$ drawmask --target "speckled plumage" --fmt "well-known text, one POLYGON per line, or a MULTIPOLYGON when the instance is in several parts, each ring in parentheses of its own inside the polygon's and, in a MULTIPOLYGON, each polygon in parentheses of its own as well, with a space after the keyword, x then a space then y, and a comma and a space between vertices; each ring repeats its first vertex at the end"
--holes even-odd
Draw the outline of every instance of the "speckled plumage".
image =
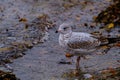
POLYGON ((64 47, 65 48, 70 50, 71 51, 77 52, 76 51, 82 54, 87 53, 88 53, 95 50, 100 44, 100 42, 97 38, 93 37, 94 36, 88 33, 78 32, 72 32, 72 30, 71 25, 67 24, 68 23, 64 23, 62 24, 61 24, 58 30, 60 33, 59 38, 59 42, 60 46, 64 47))
POLYGON ((65 50, 66 50, 66 54, 65 56, 68 57, 70 56, 66 56, 69 54, 69 55, 72 54, 72 56, 76 56, 77 57, 76 62, 76 70, 79 71, 80 69, 80 63, 81 57, 85 58, 85 55, 89 55, 93 53, 95 51, 99 49, 100 47, 101 46, 105 44, 108 44, 113 42, 120 41, 120 37, 119 39, 117 38, 107 38, 102 40, 101 37, 95 36, 91 34, 83 32, 73 32, 71 26, 72 25, 68 23, 65 23, 61 24, 58 30, 59 34, 60 33, 59 38, 59 42, 60 46, 62 46, 64 51, 65 50))

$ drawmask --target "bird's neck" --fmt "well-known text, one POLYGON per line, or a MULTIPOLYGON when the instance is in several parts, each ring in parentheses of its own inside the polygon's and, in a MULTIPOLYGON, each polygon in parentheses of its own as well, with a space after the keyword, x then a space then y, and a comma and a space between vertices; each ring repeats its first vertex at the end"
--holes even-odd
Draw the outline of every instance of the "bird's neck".
POLYGON ((62 34, 60 35, 64 37, 62 38, 67 38, 71 37, 72 33, 72 31, 71 32, 64 34, 62 34))

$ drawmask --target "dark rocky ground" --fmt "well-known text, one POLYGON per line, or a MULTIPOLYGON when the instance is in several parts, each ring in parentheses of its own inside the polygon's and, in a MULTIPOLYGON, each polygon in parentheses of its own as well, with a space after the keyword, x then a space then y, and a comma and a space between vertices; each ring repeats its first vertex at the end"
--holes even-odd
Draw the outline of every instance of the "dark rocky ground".
MULTIPOLYGON (((105 46, 100 50, 93 55, 87 56, 87 60, 83 59, 81 61, 81 68, 82 72, 79 76, 75 76, 71 71, 75 69, 75 65, 74 61, 71 65, 65 64, 58 64, 61 59, 65 58, 64 55, 64 51, 58 44, 58 36, 55 32, 61 23, 71 21, 69 22, 73 22, 74 27, 74 31, 79 31, 91 33, 96 34, 101 34, 106 37, 118 37, 120 36, 119 31, 119 26, 110 28, 110 31, 108 31, 109 26, 106 28, 100 28, 104 26, 103 24, 97 24, 94 22, 94 18, 103 10, 104 10, 111 4, 112 4, 111 0, 80 0, 80 2, 77 1, 79 0, 56 0, 58 1, 50 0, 16 0, 0 0, 0 52, 0 56, 1 64, 12 62, 9 67, 13 68, 13 72, 16 76, 22 80, 82 80, 82 76, 84 73, 91 74, 95 80, 108 80, 112 79, 115 80, 119 80, 119 76, 120 58, 120 48, 118 43, 110 45, 111 47, 108 53, 101 53, 103 49, 107 48, 109 46, 105 46), (13 59, 18 57, 22 57, 21 58, 15 59, 13 59)), ((1 65, 0 70, 9 71, 5 67, 1 65)))

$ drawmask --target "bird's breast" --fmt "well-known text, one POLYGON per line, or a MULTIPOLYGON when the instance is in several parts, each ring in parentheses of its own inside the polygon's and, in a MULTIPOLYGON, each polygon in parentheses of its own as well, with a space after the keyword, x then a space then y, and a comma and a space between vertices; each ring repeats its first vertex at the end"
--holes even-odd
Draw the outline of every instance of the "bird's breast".
POLYGON ((59 35, 59 45, 63 47, 66 47, 67 46, 68 38, 63 35, 59 35))

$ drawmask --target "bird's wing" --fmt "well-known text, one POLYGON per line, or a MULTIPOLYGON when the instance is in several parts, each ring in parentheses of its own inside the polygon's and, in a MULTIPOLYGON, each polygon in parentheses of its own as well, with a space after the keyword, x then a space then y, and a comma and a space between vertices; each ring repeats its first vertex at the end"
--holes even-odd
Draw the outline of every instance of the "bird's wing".
POLYGON ((100 42, 96 39, 90 36, 73 36, 75 37, 71 37, 68 41, 67 44, 69 48, 76 49, 90 49, 94 48, 100 44, 100 42))

